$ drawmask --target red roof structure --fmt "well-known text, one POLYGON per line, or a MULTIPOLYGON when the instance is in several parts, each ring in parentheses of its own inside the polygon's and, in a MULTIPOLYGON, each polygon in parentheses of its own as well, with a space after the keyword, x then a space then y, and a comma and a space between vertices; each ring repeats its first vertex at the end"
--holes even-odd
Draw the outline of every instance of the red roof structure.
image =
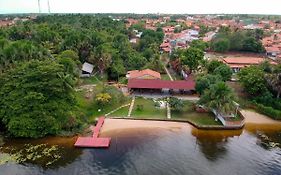
MULTIPOLYGON (((252 65, 256 65, 260 64, 268 59, 256 57, 226 57, 228 58, 223 58, 223 62, 227 64, 231 67, 234 68, 232 67, 237 67, 241 68, 246 67, 252 65)), ((269 63, 272 64, 278 64, 275 62, 270 60, 269 63)))
POLYGON ((151 80, 151 78, 154 79, 161 79, 161 74, 158 72, 154 71, 150 69, 146 69, 144 70, 136 70, 128 71, 126 77, 130 79, 143 79, 148 78, 148 75, 151 80))
POLYGON ((195 83, 193 79, 191 78, 190 78, 187 80, 171 81, 167 80, 153 79, 129 79, 127 88, 128 87, 130 89, 171 89, 190 90, 195 90, 195 83))

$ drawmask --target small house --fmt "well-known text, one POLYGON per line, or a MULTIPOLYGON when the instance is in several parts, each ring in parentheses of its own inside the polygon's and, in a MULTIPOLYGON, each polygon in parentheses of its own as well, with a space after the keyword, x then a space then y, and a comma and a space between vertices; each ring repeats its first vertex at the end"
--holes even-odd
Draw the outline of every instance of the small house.
POLYGON ((92 64, 85 62, 82 66, 81 74, 80 77, 90 77, 92 74, 94 66, 92 64))

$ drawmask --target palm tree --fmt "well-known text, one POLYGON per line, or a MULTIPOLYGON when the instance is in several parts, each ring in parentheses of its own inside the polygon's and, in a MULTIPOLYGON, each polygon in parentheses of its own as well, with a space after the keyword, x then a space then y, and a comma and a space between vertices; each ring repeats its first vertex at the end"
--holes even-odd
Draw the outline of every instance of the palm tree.
POLYGON ((200 98, 199 103, 199 104, 203 105, 210 109, 214 109, 220 113, 223 114, 228 114, 235 111, 236 105, 234 101, 235 101, 234 91, 223 82, 218 82, 218 83, 211 85, 210 89, 206 90, 200 98))
POLYGON ((281 73, 272 73, 274 74, 267 75, 267 80, 268 84, 272 87, 273 90, 277 92, 277 98, 280 98, 281 92, 281 73))

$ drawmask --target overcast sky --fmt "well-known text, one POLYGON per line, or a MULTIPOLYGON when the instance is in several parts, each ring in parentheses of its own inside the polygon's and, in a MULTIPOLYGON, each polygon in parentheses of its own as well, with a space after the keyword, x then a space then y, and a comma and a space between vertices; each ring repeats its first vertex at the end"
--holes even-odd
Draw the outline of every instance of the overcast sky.
MULTIPOLYGON (((281 15, 281 0, 49 0, 51 8, 51 12, 56 13, 175 13, 199 14, 220 13, 228 13, 259 14, 277 14, 281 15)), ((38 0, 0 0, 0 13, 38 13, 38 0)), ((47 12, 48 10, 47 0, 40 0, 42 12, 47 12)))

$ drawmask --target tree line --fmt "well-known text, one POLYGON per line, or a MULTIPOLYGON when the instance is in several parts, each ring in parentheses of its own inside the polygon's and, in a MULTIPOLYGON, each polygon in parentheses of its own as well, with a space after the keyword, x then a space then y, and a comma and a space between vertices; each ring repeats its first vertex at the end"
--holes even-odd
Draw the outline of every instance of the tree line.
POLYGON ((117 79, 121 75, 125 74, 127 70, 140 69, 147 67, 159 66, 159 56, 157 50, 163 38, 163 31, 142 30, 143 34, 139 41, 136 45, 132 45, 129 41, 129 35, 133 29, 126 29, 124 21, 115 21, 108 17, 96 17, 92 15, 51 15, 49 16, 40 16, 34 21, 19 23, 17 25, 0 29, 0 124, 9 135, 17 137, 42 137, 49 134, 58 134, 65 131, 70 132, 75 131, 82 127, 86 119, 77 106, 77 102, 74 96, 74 89, 79 77, 79 69, 82 63, 86 61, 91 63, 95 66, 95 71, 101 74, 108 74, 109 79, 117 79))

